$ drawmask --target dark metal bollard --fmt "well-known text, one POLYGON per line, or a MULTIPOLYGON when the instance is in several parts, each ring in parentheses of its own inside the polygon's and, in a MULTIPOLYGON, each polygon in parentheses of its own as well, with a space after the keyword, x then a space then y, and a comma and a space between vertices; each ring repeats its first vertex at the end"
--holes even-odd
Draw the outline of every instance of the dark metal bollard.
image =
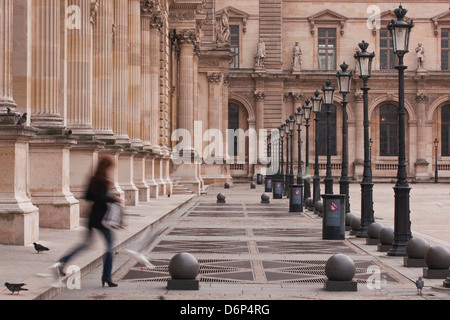
POLYGON ((345 195, 326 194, 322 195, 323 201, 323 223, 322 238, 325 240, 341 240, 345 239, 345 195))
POLYGON ((303 212, 303 186, 299 185, 290 185, 289 210, 289 212, 303 212))
POLYGON ((263 183, 263 175, 261 174, 257 174, 257 183, 258 185, 262 185, 263 183))
POLYGON ((274 180, 273 195, 273 199, 282 199, 283 197, 283 181, 281 180, 274 180))
POLYGON ((270 176, 266 176, 265 181, 265 192, 272 192, 273 186, 273 178, 270 176))

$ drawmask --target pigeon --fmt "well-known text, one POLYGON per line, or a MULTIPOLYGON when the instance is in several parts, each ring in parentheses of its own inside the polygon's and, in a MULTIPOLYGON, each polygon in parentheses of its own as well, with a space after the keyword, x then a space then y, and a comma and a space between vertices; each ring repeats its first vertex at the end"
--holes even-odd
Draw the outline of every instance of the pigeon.
POLYGON ((16 116, 16 115, 8 106, 7 108, 7 115, 12 116, 16 116))
POLYGON ((68 136, 72 135, 72 130, 67 130, 66 132, 65 130, 65 135, 68 136))
POLYGON ((143 254, 132 250, 127 249, 123 250, 129 255, 140 263, 141 267, 141 271, 143 271, 143 267, 144 265, 149 268, 154 268, 155 266, 149 262, 149 261, 143 254))
POLYGON ((27 113, 24 113, 19 120, 18 119, 17 125, 24 125, 26 123, 27 119, 27 113))
POLYGON ((33 242, 34 247, 39 255, 40 252, 46 251, 50 251, 48 250, 50 249, 42 245, 35 242, 33 242))
POLYGON ((50 285, 55 288, 61 288, 65 286, 65 285, 62 281, 61 283, 59 276, 60 276, 60 272, 57 265, 54 265, 50 267, 50 272, 49 274, 45 274, 39 273, 36 275, 42 278, 50 285))
POLYGON ((16 291, 18 295, 20 292, 21 291, 27 291, 29 290, 25 288, 21 288, 26 284, 24 283, 20 283, 16 284, 5 282, 5 285, 12 293, 13 296, 16 291))
POLYGON ((424 285, 424 283, 422 279, 422 277, 419 277, 417 281, 415 283, 418 290, 418 293, 421 297, 422 295, 422 289, 424 285))

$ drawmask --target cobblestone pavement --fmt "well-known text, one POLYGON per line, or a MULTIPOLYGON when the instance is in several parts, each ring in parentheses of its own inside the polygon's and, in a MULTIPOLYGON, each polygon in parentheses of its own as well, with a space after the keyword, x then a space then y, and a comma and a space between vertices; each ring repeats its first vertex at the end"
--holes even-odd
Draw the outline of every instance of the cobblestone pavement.
MULTIPOLYGON (((423 272, 422 268, 407 268, 403 266, 403 257, 388 257, 385 252, 379 252, 376 245, 367 245, 366 240, 352 236, 347 231, 345 240, 322 240, 322 219, 310 211, 299 213, 289 213, 288 199, 272 200, 270 204, 261 204, 262 185, 253 190, 246 184, 241 184, 227 190, 217 187, 209 188, 208 193, 196 199, 179 217, 164 228, 163 232, 146 247, 146 255, 155 268, 141 267, 120 250, 116 254, 114 264, 116 268, 113 278, 120 285, 116 288, 102 288, 100 284, 101 267, 97 268, 81 279, 81 290, 65 290, 54 300, 282 300, 320 299, 325 300, 449 300, 450 290, 443 287, 443 279, 426 279, 422 296, 418 295, 414 282, 423 272), (324 267, 327 260, 335 253, 343 253, 351 257, 355 263, 358 288, 357 292, 333 292, 324 290, 325 274, 324 267), (169 278, 168 265, 171 258, 179 252, 189 252, 196 257, 200 265, 200 291, 167 290, 167 282, 169 278), (216 195, 222 191, 226 196, 226 204, 216 204, 216 195)), ((448 185, 414 184, 411 191, 411 217, 413 236, 427 238, 431 245, 443 245, 450 249, 450 235, 448 231, 450 224, 450 199, 448 185)), ((374 189, 374 208, 376 220, 386 226, 393 227, 394 203, 392 184, 375 184, 374 189)), ((359 184, 351 184, 351 211, 359 215, 360 189, 359 184)))

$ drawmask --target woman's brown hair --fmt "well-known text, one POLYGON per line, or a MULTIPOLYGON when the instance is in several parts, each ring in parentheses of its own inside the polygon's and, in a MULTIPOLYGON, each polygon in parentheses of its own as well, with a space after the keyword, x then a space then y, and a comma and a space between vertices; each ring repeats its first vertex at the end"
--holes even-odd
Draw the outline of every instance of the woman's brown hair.
POLYGON ((95 194, 98 186, 100 182, 106 182, 109 187, 110 182, 107 175, 108 171, 109 168, 115 165, 114 159, 108 156, 104 156, 99 162, 97 169, 94 175, 91 180, 89 187, 89 191, 95 194))

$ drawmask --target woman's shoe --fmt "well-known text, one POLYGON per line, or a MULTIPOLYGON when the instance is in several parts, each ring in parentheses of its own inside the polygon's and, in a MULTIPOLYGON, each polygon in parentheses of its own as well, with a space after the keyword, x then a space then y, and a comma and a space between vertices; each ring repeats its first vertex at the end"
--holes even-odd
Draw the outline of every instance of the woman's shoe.
POLYGON ((109 287, 116 287, 119 285, 115 283, 114 283, 110 280, 108 280, 102 279, 102 285, 104 288, 105 284, 106 283, 107 283, 109 287))

